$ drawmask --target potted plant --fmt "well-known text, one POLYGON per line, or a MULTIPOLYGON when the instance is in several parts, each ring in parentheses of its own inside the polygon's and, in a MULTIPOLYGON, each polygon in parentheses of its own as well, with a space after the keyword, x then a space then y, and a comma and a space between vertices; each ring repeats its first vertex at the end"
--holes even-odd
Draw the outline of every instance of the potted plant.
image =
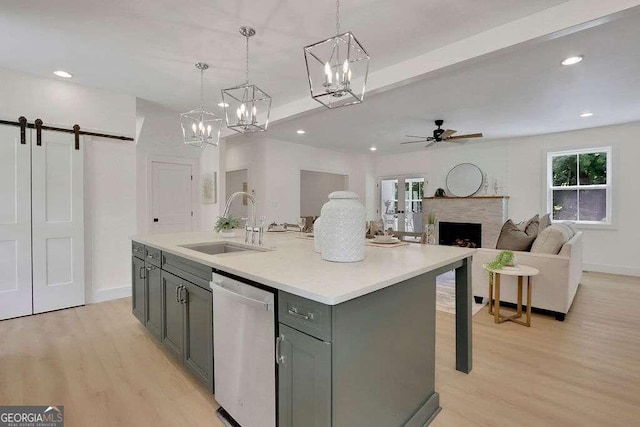
POLYGON ((214 230, 219 233, 224 237, 235 237, 235 229, 242 227, 240 218, 235 217, 232 215, 228 215, 226 216, 219 216, 217 220, 215 225, 214 230))

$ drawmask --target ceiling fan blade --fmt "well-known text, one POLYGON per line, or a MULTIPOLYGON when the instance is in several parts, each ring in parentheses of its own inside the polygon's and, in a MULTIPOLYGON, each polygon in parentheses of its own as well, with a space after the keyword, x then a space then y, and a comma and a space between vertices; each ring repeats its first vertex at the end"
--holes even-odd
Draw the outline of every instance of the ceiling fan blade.
POLYGON ((437 141, 436 140, 432 140, 429 144, 425 145, 425 148, 427 148, 437 143, 437 141))
POLYGON ((444 131, 440 137, 442 139, 447 139, 451 137, 451 136, 457 132, 456 130, 455 130, 448 129, 444 131))
POLYGON ((415 138, 426 139, 431 137, 423 136, 407 135, 405 135, 406 137, 415 138))
POLYGON ((483 137, 483 134, 481 133, 474 133, 476 134, 472 134, 460 135, 454 136, 447 138, 448 141, 466 139, 475 138, 479 138, 483 137))
POLYGON ((410 141, 405 141, 400 143, 401 145, 403 144, 407 144, 420 143, 429 141, 429 139, 424 139, 420 140, 410 141))

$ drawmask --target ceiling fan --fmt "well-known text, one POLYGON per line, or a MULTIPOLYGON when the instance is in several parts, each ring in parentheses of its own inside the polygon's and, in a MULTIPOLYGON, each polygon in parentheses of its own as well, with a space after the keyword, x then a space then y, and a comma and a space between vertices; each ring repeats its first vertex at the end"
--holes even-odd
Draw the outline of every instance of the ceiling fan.
POLYGON ((479 138, 483 137, 483 133, 478 133, 452 136, 458 131, 449 129, 445 130, 440 127, 444 124, 444 120, 438 119, 440 120, 435 120, 435 124, 438 128, 433 131, 433 136, 423 136, 405 135, 409 138, 419 138, 416 140, 403 142, 400 144, 408 144, 424 142, 430 142, 424 147, 428 147, 438 142, 445 141, 456 142, 459 140, 474 138, 479 138))

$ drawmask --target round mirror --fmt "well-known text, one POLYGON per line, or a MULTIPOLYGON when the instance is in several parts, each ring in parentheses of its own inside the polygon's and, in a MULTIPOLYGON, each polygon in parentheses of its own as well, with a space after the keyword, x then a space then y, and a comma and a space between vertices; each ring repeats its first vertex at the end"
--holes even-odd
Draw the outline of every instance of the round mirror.
POLYGON ((446 185, 448 190, 453 196, 462 197, 467 197, 473 195, 481 188, 483 181, 483 174, 479 167, 470 163, 464 163, 454 166, 449 172, 446 179, 446 185))

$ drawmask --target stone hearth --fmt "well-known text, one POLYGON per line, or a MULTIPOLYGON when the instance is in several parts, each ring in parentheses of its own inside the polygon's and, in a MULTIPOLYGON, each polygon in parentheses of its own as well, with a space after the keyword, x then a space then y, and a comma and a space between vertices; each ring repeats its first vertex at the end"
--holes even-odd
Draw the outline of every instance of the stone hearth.
MULTIPOLYGON (((503 224, 508 218, 508 196, 476 196, 463 198, 459 197, 445 197, 441 198, 429 197, 423 199, 424 224, 427 224, 427 216, 430 212, 434 214, 438 222, 480 223, 482 226, 482 247, 487 248, 495 248, 499 234, 503 224)), ((436 241, 439 241, 439 235, 436 235, 436 241)), ((438 234, 437 227, 436 228, 436 234, 438 234)))

